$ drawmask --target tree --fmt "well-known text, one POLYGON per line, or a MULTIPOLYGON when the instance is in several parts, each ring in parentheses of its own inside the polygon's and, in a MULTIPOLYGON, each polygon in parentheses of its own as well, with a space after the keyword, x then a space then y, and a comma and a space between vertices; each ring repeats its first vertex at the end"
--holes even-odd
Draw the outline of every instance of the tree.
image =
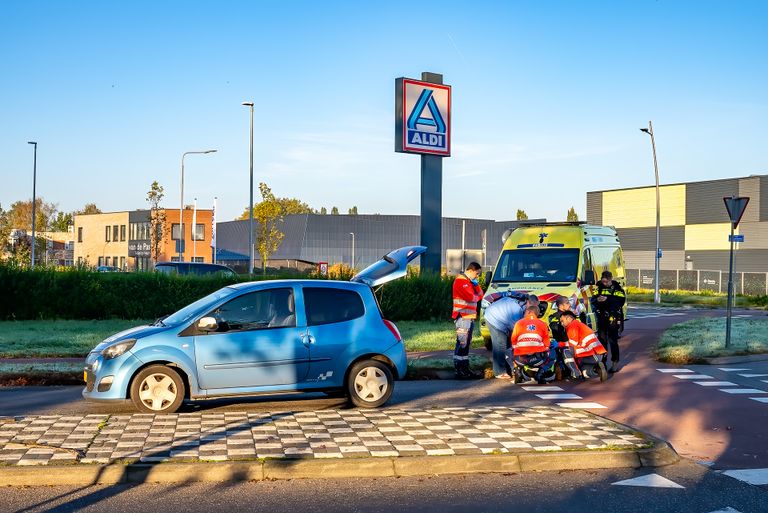
MULTIPOLYGON (((313 209, 306 203, 296 198, 274 198, 274 200, 280 207, 282 215, 303 214, 314 213, 313 209)), ((249 219, 247 206, 242 215, 237 219, 240 220, 249 219)))
POLYGON ((147 194, 146 200, 150 205, 150 228, 149 232, 150 242, 150 255, 155 264, 159 259, 162 242, 168 233, 168 229, 166 221, 166 215, 164 210, 160 208, 160 204, 164 196, 164 189, 157 181, 153 181, 147 194))
POLYGON ((264 183, 259 183, 259 189, 262 197, 262 201, 255 205, 253 210, 254 214, 254 219, 259 223, 256 241, 256 249, 260 256, 262 268, 262 274, 266 275, 266 266, 268 258, 276 252, 282 242, 284 235, 277 227, 277 224, 283 220, 283 206, 273 194, 270 188, 264 183))
MULTIPOLYGON (((32 226, 32 200, 27 201, 18 201, 13 203, 8 213, 8 220, 12 229, 22 229, 31 232, 32 226)), ((57 209, 56 205, 52 203, 47 203, 41 198, 36 198, 36 210, 35 214, 36 220, 35 227, 37 232, 47 231, 49 227, 49 221, 57 209)))
POLYGON ((331 215, 339 215, 339 211, 337 207, 333 206, 331 210, 331 215))
POLYGON ((103 212, 97 207, 95 203, 87 203, 82 209, 74 212, 75 215, 99 214, 103 212))
POLYGON ((516 217, 518 221, 524 220, 528 220, 528 217, 525 211, 521 209, 518 209, 517 212, 516 217))
POLYGON ((51 231, 58 232, 65 232, 69 230, 69 226, 73 224, 73 215, 70 213, 65 213, 60 211, 56 213, 56 216, 51 220, 50 227, 51 231))
POLYGON ((358 210, 357 206, 354 206, 348 210, 348 214, 351 215, 358 215, 358 210))
POLYGON ((327 215, 328 212, 327 211, 326 207, 321 207, 319 213, 321 215, 327 215))
POLYGON ((0 259, 4 258, 5 254, 8 249, 8 241, 11 230, 11 228, 8 217, 8 212, 3 209, 0 203, 0 259))
POLYGON ((578 218, 578 214, 576 212, 574 207, 572 207, 568 210, 567 214, 567 218, 566 220, 570 222, 575 222, 579 220, 578 218))

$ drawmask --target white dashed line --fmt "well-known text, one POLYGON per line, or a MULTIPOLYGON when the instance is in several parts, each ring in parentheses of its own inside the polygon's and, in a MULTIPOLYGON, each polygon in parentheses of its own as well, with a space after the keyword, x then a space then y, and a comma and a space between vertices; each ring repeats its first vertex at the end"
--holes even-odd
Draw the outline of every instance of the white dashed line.
POLYGON ((768 484, 768 468, 760 468, 758 469, 751 469, 729 470, 723 471, 722 474, 750 484, 759 486, 768 484))
POLYGON ((732 394, 763 394, 768 393, 764 391, 755 389, 736 389, 730 388, 732 389, 720 389, 720 392, 721 391, 732 394))
POLYGON ((762 377, 768 376, 768 374, 739 374, 739 376, 747 378, 762 377))
POLYGON ((657 369, 657 371, 664 373, 692 373, 695 372, 689 369, 684 369, 666 368, 664 369, 657 369))
POLYGON ((699 374, 684 374, 682 375, 674 375, 675 378, 686 380, 691 379, 689 380, 704 379, 712 379, 712 377, 707 375, 699 374))
POLYGON ((726 507, 726 508, 713 511, 709 512, 710 513, 742 513, 738 510, 734 509, 730 507, 726 507))
POLYGON ((744 371, 748 371, 751 369, 745 368, 717 368, 720 370, 726 372, 735 372, 744 371))
POLYGON ((521 389, 531 392, 559 392, 564 390, 560 387, 556 386, 522 386, 521 389))
POLYGON ((752 397, 749 399, 759 402, 764 403, 768 403, 768 398, 766 397, 752 397))
POLYGON ((568 403, 556 403, 559 407, 578 409, 606 409, 607 407, 599 403, 593 402, 572 402, 568 403))
POLYGON ((738 386, 737 384, 732 382, 726 381, 703 381, 699 382, 694 382, 697 384, 703 386, 738 386))
POLYGON ((582 397, 578 395, 569 393, 558 394, 554 394, 537 394, 535 395, 541 399, 550 400, 557 400, 578 399, 582 399, 582 397))
POLYGON ((653 473, 647 475, 611 483, 612 485, 644 487, 665 488, 672 488, 683 489, 686 487, 657 474, 653 473))

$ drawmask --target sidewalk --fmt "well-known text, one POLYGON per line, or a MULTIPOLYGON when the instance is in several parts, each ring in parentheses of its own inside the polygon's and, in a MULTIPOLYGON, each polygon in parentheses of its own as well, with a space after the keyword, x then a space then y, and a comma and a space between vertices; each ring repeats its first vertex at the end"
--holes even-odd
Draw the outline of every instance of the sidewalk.
POLYGON ((68 416, 0 417, 0 484, 42 484, 41 475, 65 475, 68 481, 91 483, 96 468, 101 479, 126 480, 128 468, 152 467, 171 470, 182 480, 189 480, 190 471, 180 472, 175 462, 205 467, 218 462, 239 462, 242 474, 243 462, 260 471, 247 473, 247 479, 275 477, 354 477, 372 472, 376 475, 403 475, 404 464, 411 475, 449 472, 551 470, 639 466, 665 464, 677 461, 674 452, 664 443, 587 412, 553 407, 517 408, 451 408, 420 410, 326 410, 306 412, 247 413, 240 412, 157 415, 137 414, 68 416), (108 478, 104 468, 121 468, 121 476, 108 478), (31 472, 45 465, 46 472, 31 472), (333 459, 342 465, 329 465, 333 459), (313 461, 321 466, 306 466, 313 461))

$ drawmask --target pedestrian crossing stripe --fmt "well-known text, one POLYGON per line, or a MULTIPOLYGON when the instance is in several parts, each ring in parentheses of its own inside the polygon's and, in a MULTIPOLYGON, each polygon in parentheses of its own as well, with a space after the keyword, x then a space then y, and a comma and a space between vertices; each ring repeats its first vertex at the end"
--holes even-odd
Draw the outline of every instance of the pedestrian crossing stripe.
POLYGON ((559 406, 564 408, 579 409, 607 409, 607 407, 599 403, 595 402, 569 402, 567 403, 555 403, 559 406))
POLYGON ((743 469, 722 471, 722 474, 747 483, 750 484, 759 486, 768 485, 768 468, 757 468, 755 469, 743 469))
POLYGON ((687 369, 670 368, 666 368, 662 369, 660 368, 656 370, 663 373, 693 373, 694 371, 687 369))
POLYGON ((564 393, 560 394, 555 393, 551 394, 536 394, 538 398, 545 399, 557 400, 576 399, 582 399, 582 397, 578 395, 569 393, 564 393))
POLYGON ((721 391, 732 394, 763 394, 768 393, 764 391, 756 389, 747 389, 731 388, 729 389, 720 389, 721 391))
POLYGON ((726 381, 697 381, 696 384, 703 386, 718 386, 716 387, 725 386, 738 386, 738 384, 732 382, 726 381))
POLYGON ((672 375, 676 378, 684 380, 691 379, 691 380, 696 379, 712 379, 712 377, 707 375, 699 374, 682 374, 680 375, 672 375))
POLYGON ((739 376, 747 378, 762 377, 768 376, 768 374, 739 374, 739 376))

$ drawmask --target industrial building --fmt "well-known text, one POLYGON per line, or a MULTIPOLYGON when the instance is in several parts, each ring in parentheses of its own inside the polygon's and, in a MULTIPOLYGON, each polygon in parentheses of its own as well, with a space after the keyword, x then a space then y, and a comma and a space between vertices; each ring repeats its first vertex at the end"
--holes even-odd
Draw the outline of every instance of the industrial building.
MULTIPOLYGON (((735 244, 736 271, 745 273, 737 275, 736 290, 755 293, 766 293, 766 273, 768 269, 768 175, 754 175, 746 177, 661 185, 660 190, 660 246, 663 252, 659 267, 663 270, 660 281, 663 288, 707 288, 722 292, 727 282, 726 276, 729 266, 729 247, 730 221, 722 199, 733 195, 750 197, 750 201, 735 233, 744 235, 744 242, 735 244)), ((656 195, 655 186, 587 192, 587 221, 592 224, 611 225, 617 228, 624 252, 629 284, 653 286, 652 275, 648 271, 654 269, 654 258, 656 243, 656 195)))

